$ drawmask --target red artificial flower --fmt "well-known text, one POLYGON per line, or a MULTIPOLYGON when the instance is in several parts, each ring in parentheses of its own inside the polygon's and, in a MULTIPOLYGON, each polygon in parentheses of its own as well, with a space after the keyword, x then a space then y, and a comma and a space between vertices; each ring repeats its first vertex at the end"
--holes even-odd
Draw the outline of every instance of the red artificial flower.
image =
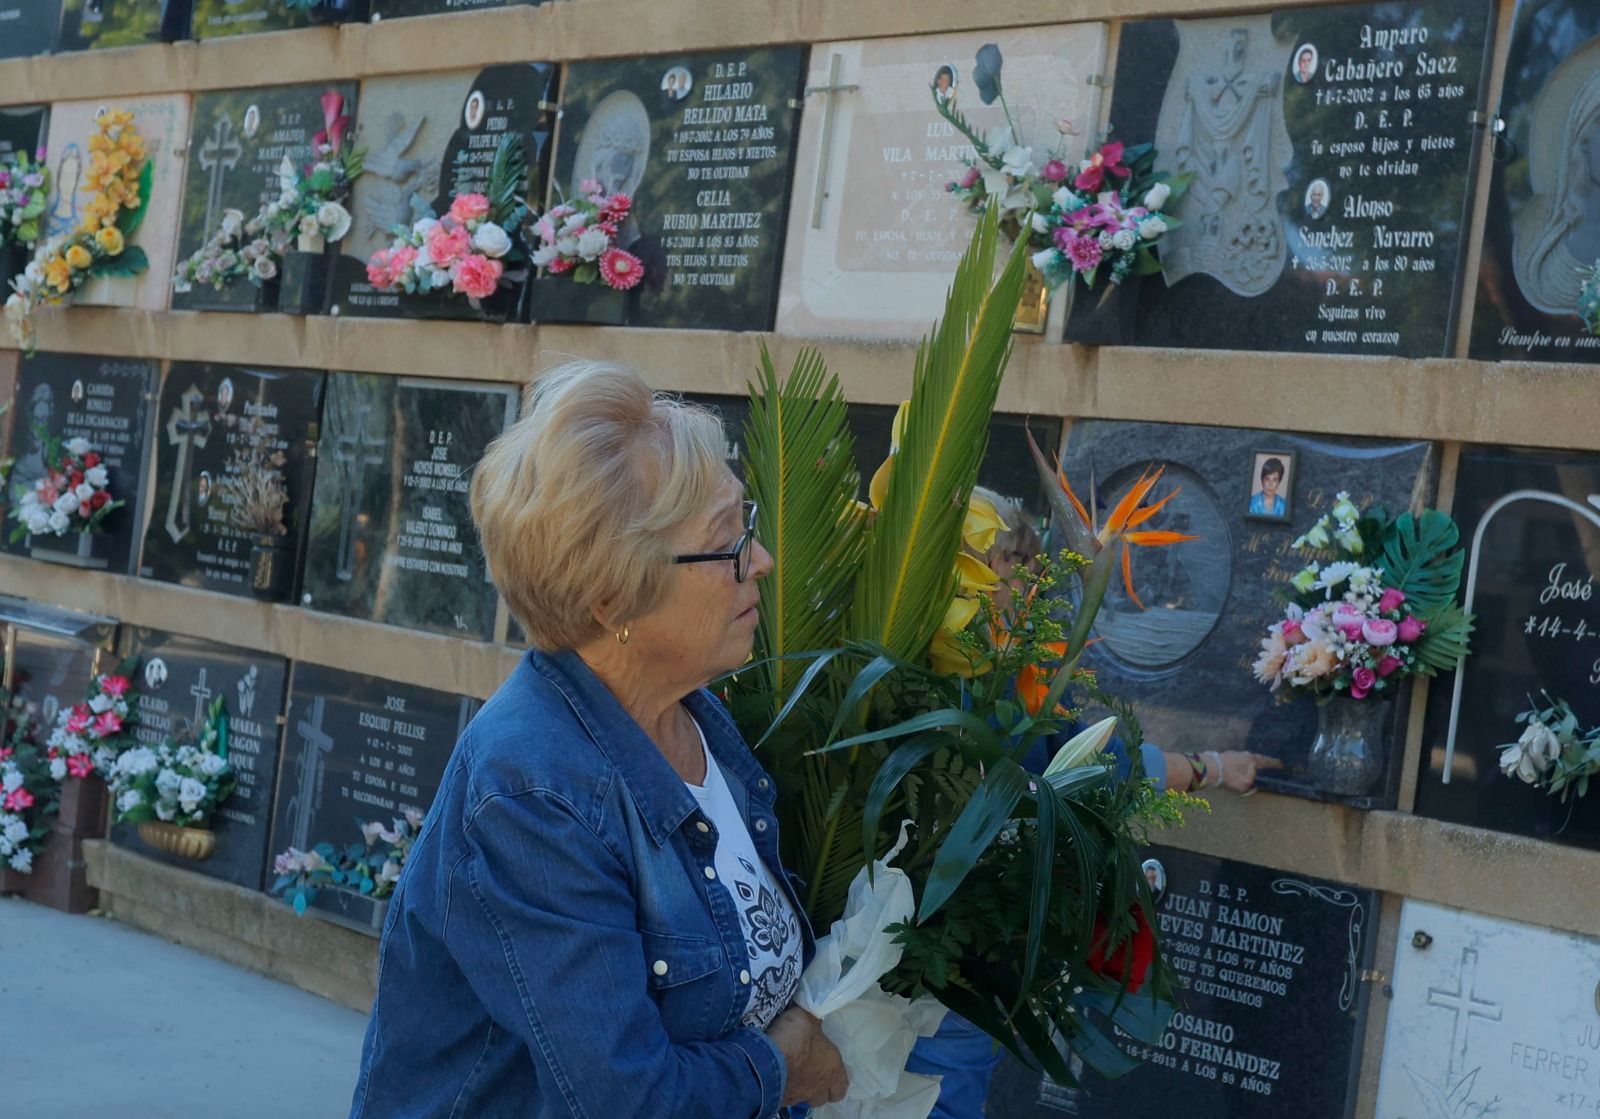
POLYGON ((101 738, 109 737, 118 733, 122 730, 122 720, 113 710, 107 710, 99 715, 94 721, 93 726, 94 733, 101 738))
POLYGON ((6 795, 3 805, 7 811, 19 812, 30 807, 34 804, 34 796, 24 787, 19 786, 6 795))
POLYGON ((80 471, 74 470, 69 476, 71 486, 75 488, 83 483, 84 479, 84 474, 80 471))
POLYGON ((110 495, 104 491, 99 491, 94 494, 90 500, 91 509, 97 510, 110 502, 110 495))
POLYGON ((324 115, 325 128, 313 136, 313 146, 317 149, 327 148, 333 153, 337 153, 341 148, 344 135, 350 124, 350 117, 343 114, 344 97, 336 91, 330 90, 323 94, 320 100, 324 115))
POLYGON ((639 258, 624 250, 613 247, 605 251, 599 258, 599 268, 602 279, 609 286, 617 290, 628 290, 636 286, 643 279, 643 266, 639 258))
POLYGON ((130 686, 129 677, 118 675, 103 675, 99 680, 99 686, 105 694, 115 697, 120 697, 126 694, 130 686))
POLYGON ((67 770, 72 777, 86 778, 94 772, 94 764, 89 755, 84 753, 78 753, 70 756, 67 760, 67 770))
POLYGON ((73 708, 66 725, 66 730, 70 733, 82 733, 88 728, 93 719, 93 714, 86 704, 78 704, 73 708))
POLYGON ((1120 178, 1128 178, 1130 171, 1122 162, 1125 146, 1121 141, 1105 145, 1088 160, 1087 165, 1076 178, 1074 185, 1078 190, 1093 193, 1100 192, 1108 175, 1120 178))
POLYGON ((14 748, 2 746, 0 746, 0 760, 3 760, 9 757, 15 752, 14 748))
POLYGON ((1089 967, 1098 974, 1123 984, 1130 994, 1137 994, 1147 978, 1154 959, 1155 938, 1141 907, 1136 904, 1131 911, 1136 926, 1133 934, 1110 951, 1108 925, 1102 916, 1095 919, 1093 947, 1086 960, 1089 967))
POLYGON ((101 460, 98 453, 92 451, 86 453, 83 457, 83 463, 86 470, 94 467, 99 464, 101 460))

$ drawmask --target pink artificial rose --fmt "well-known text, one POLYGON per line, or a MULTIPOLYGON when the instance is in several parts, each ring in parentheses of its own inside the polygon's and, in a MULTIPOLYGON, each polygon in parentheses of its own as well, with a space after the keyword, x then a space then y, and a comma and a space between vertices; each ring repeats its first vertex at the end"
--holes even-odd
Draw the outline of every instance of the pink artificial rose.
POLYGON ((553 244, 557 238, 556 228, 549 213, 537 219, 532 228, 534 233, 543 244, 553 244))
POLYGON ((1332 623, 1341 629, 1347 625, 1354 624, 1359 627, 1366 619, 1367 615, 1361 608, 1349 603, 1341 602, 1334 606, 1331 617, 1332 623))
POLYGON ((388 250, 378 250, 370 256, 366 266, 366 273, 369 283, 380 290, 387 290, 390 283, 390 254, 388 250))
POLYGON ((1403 665, 1403 660, 1391 655, 1386 655, 1377 662, 1376 671, 1378 678, 1386 678, 1391 675, 1403 665))
POLYGON ((1363 625, 1355 623, 1346 623, 1337 627, 1348 641, 1355 642, 1363 640, 1363 625))
POLYGON ((129 679, 125 676, 111 675, 102 675, 99 681, 101 689, 104 693, 113 697, 120 697, 126 694, 130 685, 129 679))
POLYGON ((1381 619, 1372 619, 1365 622, 1362 627, 1362 637, 1368 644, 1378 647, 1384 647, 1394 644, 1398 634, 1398 628, 1395 623, 1381 619))
POLYGON ((79 734, 88 729, 94 717, 86 705, 79 704, 73 708, 66 724, 66 730, 70 733, 79 734))
POLYGON ((1282 623, 1281 632, 1287 644, 1292 645, 1302 644, 1308 640, 1304 632, 1301 622, 1291 619, 1282 623))
POLYGON ((603 184, 597 179, 589 178, 581 181, 579 185, 579 192, 585 195, 603 194, 604 190, 603 184))
POLYGON ((1412 615, 1409 615, 1399 623, 1397 631, 1398 640, 1403 644, 1411 644, 1419 640, 1426 630, 1426 623, 1412 615))
POLYGON ((1390 588, 1385 590, 1378 605, 1379 613, 1387 613, 1398 609, 1400 605, 1406 601, 1406 597, 1403 592, 1395 588, 1390 588))
POLYGON ((1361 667, 1353 670, 1350 693, 1352 698, 1359 699, 1364 698, 1376 684, 1377 675, 1371 668, 1361 667))
POLYGON ((503 272, 503 265, 498 261, 476 254, 469 254, 452 269, 453 290, 474 299, 482 299, 492 295, 497 288, 503 272))
POLYGON ((456 196, 449 210, 449 217, 460 223, 483 220, 489 214, 490 204, 486 195, 474 193, 469 193, 456 196))
POLYGON ((122 728, 122 720, 114 711, 109 710, 100 714, 93 722, 92 729, 96 735, 103 738, 119 733, 122 728))
POLYGON ((34 805, 34 797, 26 787, 19 786, 6 795, 2 806, 8 811, 19 812, 34 805))
POLYGON ((964 189, 969 189, 976 185, 981 179, 981 175, 979 171, 976 167, 968 167, 961 177, 958 181, 958 185, 964 189))
POLYGON ((425 242, 434 265, 441 269, 449 268, 468 254, 471 247, 471 233, 465 226, 449 222, 440 222, 429 229, 425 237, 425 242))
POLYGON ((1063 182, 1068 176, 1069 170, 1065 163, 1058 159, 1051 159, 1040 170, 1040 177, 1048 182, 1055 183, 1063 182))
POLYGON ((58 489, 47 484, 39 487, 39 499, 42 505, 53 505, 60 495, 58 489))
POLYGON ((406 273, 414 263, 419 255, 417 250, 410 246, 402 246, 392 251, 389 257, 387 277, 387 287, 392 288, 401 285, 406 273))

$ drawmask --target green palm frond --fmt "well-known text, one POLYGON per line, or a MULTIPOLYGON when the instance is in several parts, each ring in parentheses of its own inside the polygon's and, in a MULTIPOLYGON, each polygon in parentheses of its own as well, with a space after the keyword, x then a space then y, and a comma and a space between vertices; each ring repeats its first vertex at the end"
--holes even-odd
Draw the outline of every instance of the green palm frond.
POLYGON ((955 591, 954 559, 959 547, 966 506, 987 444, 988 427, 1012 345, 1012 326, 1027 264, 1027 241, 1020 239, 1000 279, 991 288, 998 237, 998 212, 983 215, 975 235, 958 268, 941 321, 919 347, 903 443, 893 463, 884 504, 870 535, 847 630, 850 636, 876 643, 906 660, 920 657, 935 634, 955 591))

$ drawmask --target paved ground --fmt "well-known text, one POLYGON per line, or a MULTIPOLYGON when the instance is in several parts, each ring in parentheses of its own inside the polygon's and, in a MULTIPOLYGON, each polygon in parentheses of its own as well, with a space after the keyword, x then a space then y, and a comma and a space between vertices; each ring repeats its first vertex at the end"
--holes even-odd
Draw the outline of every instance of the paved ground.
POLYGON ((15 898, 0 898, 0 1115, 22 1119, 333 1119, 347 1116, 366 1018, 334 1003, 106 919, 68 916, 15 898))

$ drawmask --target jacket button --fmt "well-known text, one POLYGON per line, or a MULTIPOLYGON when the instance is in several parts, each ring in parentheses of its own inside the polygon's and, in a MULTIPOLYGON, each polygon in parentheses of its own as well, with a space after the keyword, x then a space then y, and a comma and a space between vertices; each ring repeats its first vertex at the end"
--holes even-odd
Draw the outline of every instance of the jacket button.
POLYGON ((740 984, 748 985, 750 983, 751 977, 748 970, 741 970, 739 977, 740 984))
POLYGON ((757 784, 760 789, 764 790, 768 788, 770 783, 768 779, 763 777, 764 778, 759 779, 757 784))
POLYGON ((714 880, 716 877, 716 871, 711 867, 706 867, 704 870, 705 877, 709 880, 714 880))
POLYGON ((710 830, 709 825, 702 821, 697 821, 696 826, 697 830, 702 833, 709 833, 710 830))
POLYGON ((758 818, 755 822, 755 830, 759 833, 764 833, 767 829, 767 820, 758 818))
POLYGON ((668 965, 665 960, 658 960, 654 962, 652 970, 656 976, 665 976, 669 970, 668 965))

